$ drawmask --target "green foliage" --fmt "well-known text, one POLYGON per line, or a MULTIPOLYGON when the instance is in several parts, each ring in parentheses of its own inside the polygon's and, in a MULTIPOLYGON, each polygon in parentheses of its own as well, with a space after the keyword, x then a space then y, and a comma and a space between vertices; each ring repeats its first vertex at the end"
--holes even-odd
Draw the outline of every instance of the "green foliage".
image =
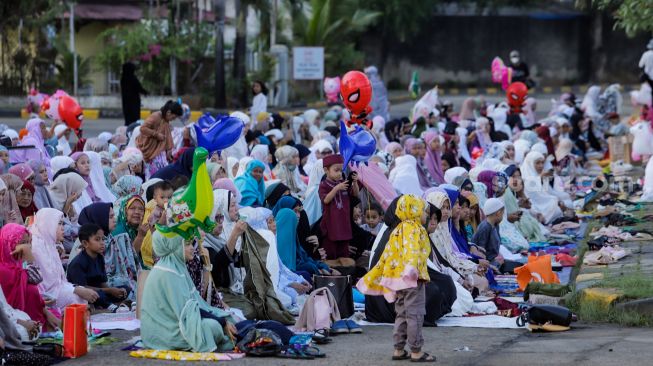
POLYGON ((209 57, 213 55, 213 25, 208 23, 198 23, 187 20, 180 21, 175 32, 169 29, 167 20, 144 20, 140 22, 129 26, 110 28, 99 35, 98 41, 108 45, 97 55, 97 59, 102 68, 119 73, 122 64, 128 61, 140 62, 139 72, 143 79, 143 86, 149 91, 163 93, 169 80, 170 66, 170 57, 174 57, 181 62, 191 64, 201 62, 204 57, 209 57))
POLYGON ((263 53, 261 61, 261 65, 262 65, 261 69, 248 75, 248 79, 251 81, 249 84, 254 81, 257 80, 267 81, 272 79, 276 65, 276 59, 269 53, 263 53))
POLYGON ((364 55, 355 49, 355 44, 358 36, 376 22, 382 16, 381 12, 370 10, 364 7, 365 3, 358 0, 342 0, 338 1, 328 0, 310 0, 310 12, 308 16, 297 12, 293 18, 293 28, 296 45, 307 46, 325 46, 325 57, 327 73, 332 74, 341 73, 361 63, 364 55))
POLYGON ((367 3, 371 10, 380 12, 382 14, 380 19, 378 25, 384 37, 391 35, 392 37, 404 42, 412 36, 418 33, 425 23, 432 17, 435 6, 442 2, 439 0, 432 0, 412 1, 408 7, 405 0, 369 0, 367 3))
POLYGON ((584 299, 582 293, 578 292, 568 298, 564 305, 578 315, 579 320, 586 322, 600 322, 615 323, 624 326, 639 326, 648 327, 653 325, 653 318, 631 311, 623 311, 617 310, 612 306, 607 307, 600 301, 584 299))
POLYGON ((58 87, 71 93, 74 89, 74 61, 76 56, 77 62, 78 87, 80 88, 90 84, 91 64, 91 58, 84 58, 79 55, 75 55, 71 52, 66 42, 61 39, 55 39, 54 46, 57 51, 58 55, 55 65, 57 70, 56 81, 58 87))
POLYGON ((580 8, 587 8, 587 3, 591 2, 590 6, 594 7, 598 9, 610 12, 616 20, 615 27, 622 29, 631 37, 639 33, 653 33, 653 3, 649 0, 584 0, 586 1, 577 0, 576 4, 580 8))

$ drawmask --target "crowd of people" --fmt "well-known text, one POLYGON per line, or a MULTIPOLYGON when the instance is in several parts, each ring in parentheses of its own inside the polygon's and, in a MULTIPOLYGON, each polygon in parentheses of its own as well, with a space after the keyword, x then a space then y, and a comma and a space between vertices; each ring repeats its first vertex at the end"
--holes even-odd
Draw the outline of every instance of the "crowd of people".
POLYGON ((147 348, 207 352, 233 350, 237 323, 246 320, 272 320, 291 325, 313 287, 313 276, 350 275, 359 280, 357 289, 365 294, 366 318, 373 322, 395 322, 395 359, 434 360, 422 350, 421 325, 433 325, 444 315, 462 316, 470 311, 475 296, 488 293, 495 274, 511 273, 527 260, 528 243, 546 241, 550 226, 574 218, 575 185, 581 177, 601 175, 609 137, 628 134, 619 87, 591 87, 581 102, 569 93, 562 95, 546 118, 536 119, 534 98, 527 101, 522 114, 513 115, 505 102, 490 104, 479 97, 466 99, 457 113, 450 102, 437 103, 427 117, 389 119, 374 115, 371 132, 377 140, 377 151, 366 164, 346 166, 339 152, 339 121, 347 118, 347 111, 337 104, 324 111, 310 109, 292 116, 266 112, 263 83, 255 82, 255 105, 249 113, 232 112, 245 126, 238 142, 205 162, 213 190, 213 211, 210 217, 217 224, 213 230, 191 240, 163 235, 156 227, 170 224, 172 194, 187 187, 191 179, 197 138, 183 106, 171 100, 146 119, 91 138, 76 137, 62 122, 48 123, 34 115, 20 132, 4 127, 0 131, 17 149, 0 147, 0 225, 0 317, 3 346, 26 357, 21 342, 33 340, 40 332, 60 328, 62 309, 71 304, 86 303, 96 311, 140 311, 142 341, 147 348), (262 247, 269 248, 264 256, 243 255, 262 247))

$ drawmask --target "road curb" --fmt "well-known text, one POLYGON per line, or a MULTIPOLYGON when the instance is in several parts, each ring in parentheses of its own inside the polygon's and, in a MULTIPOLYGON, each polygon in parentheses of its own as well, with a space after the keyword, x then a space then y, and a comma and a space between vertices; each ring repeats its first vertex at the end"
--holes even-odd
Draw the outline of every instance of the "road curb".
MULTIPOLYGON (((461 95, 476 96, 484 95, 491 96, 501 95, 505 92, 497 87, 469 87, 465 88, 447 87, 439 87, 439 94, 442 96, 457 96, 461 95)), ((548 86, 531 88, 530 94, 551 94, 555 95, 570 92, 578 95, 586 93, 590 85, 576 85, 574 86, 560 86, 554 87, 548 86)), ((299 104, 285 108, 271 108, 270 111, 280 113, 283 115, 295 115, 303 113, 307 109, 326 109, 328 105, 325 101, 314 101, 312 102, 299 104)), ((84 120, 86 121, 104 118, 123 118, 121 109, 107 108, 101 108, 99 109, 84 109, 84 120)), ((29 118, 29 114, 25 108, 19 110, 13 109, 0 109, 0 117, 22 118, 25 119, 29 118)), ((391 104, 397 104, 419 99, 420 98, 412 98, 407 91, 405 94, 390 95, 388 98, 391 104)), ((196 120, 204 113, 208 111, 214 112, 216 110, 212 108, 206 108, 201 110, 192 110, 190 120, 196 120)), ((622 92, 626 93, 632 90, 639 90, 640 84, 630 84, 628 85, 622 85, 622 92)), ((141 109, 140 114, 141 119, 147 118, 154 110, 141 109)), ((610 84, 600 84, 602 90, 610 84)), ((44 113, 39 114, 44 119, 44 113)))

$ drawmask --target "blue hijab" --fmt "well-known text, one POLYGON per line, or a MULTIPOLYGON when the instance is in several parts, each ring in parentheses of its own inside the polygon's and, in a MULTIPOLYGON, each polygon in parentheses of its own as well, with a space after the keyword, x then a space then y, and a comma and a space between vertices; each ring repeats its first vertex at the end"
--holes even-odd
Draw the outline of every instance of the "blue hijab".
MULTIPOLYGON (((465 254, 470 257, 473 257, 470 251, 468 242, 467 241, 463 234, 458 231, 455 226, 452 218, 449 217, 448 224, 452 238, 456 246, 460 252, 465 254)), ((448 185, 443 188, 449 198, 452 209, 458 199, 460 192, 448 185)))
POLYGON ((298 219, 296 213, 290 209, 286 208, 282 208, 275 216, 277 231, 276 235, 277 239, 277 248, 279 257, 285 266, 289 268, 290 270, 295 271, 297 266, 297 231, 298 219))
POLYGON ((301 204, 301 200, 300 202, 297 198, 290 196, 283 196, 275 205, 272 210, 273 216, 274 214, 276 218, 277 213, 284 208, 293 210, 296 207, 301 204))
POLYGON ((260 168, 265 171, 265 166, 260 160, 252 160, 247 164, 247 168, 245 173, 234 180, 235 187, 240 191, 242 198, 240 204, 242 206, 258 207, 263 206, 265 199, 265 186, 263 178, 257 180, 253 177, 252 172, 255 168, 260 168))

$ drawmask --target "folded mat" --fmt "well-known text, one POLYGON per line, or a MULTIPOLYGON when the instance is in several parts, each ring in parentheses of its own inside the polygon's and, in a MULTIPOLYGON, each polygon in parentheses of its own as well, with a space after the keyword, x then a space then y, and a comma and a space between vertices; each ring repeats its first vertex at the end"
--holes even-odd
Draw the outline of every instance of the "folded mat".
POLYGON ((245 354, 227 353, 210 353, 212 352, 202 353, 167 350, 149 350, 137 350, 129 352, 131 357, 140 358, 165 360, 186 361, 228 361, 245 357, 245 354))

